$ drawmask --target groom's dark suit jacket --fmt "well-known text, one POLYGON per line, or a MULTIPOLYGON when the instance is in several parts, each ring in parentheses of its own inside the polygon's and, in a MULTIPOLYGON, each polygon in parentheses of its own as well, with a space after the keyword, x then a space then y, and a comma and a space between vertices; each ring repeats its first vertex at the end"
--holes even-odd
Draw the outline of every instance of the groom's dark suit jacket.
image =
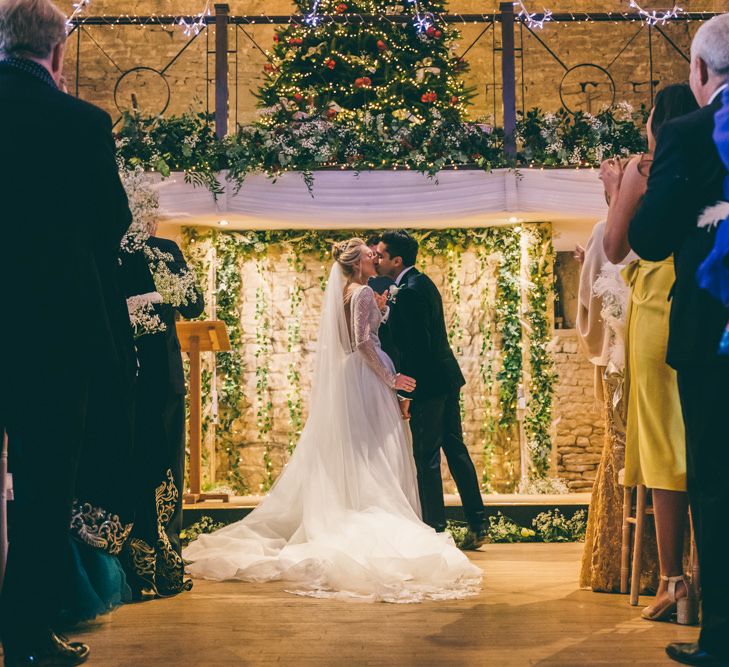
POLYGON ((665 259, 673 254, 675 260, 676 280, 673 288, 667 361, 673 367, 716 362, 718 344, 727 319, 727 312, 720 302, 699 287, 696 278, 696 271, 714 245, 715 230, 697 228, 697 221, 703 209, 723 199, 723 183, 727 173, 721 161, 712 137, 715 113, 721 106, 721 94, 711 105, 672 120, 662 128, 648 182, 648 188, 640 207, 630 224, 629 237, 631 247, 644 259, 656 261, 665 259))
POLYGON ((416 378, 417 386, 412 398, 429 398, 449 393, 465 385, 465 380, 449 344, 441 295, 431 279, 414 268, 407 272, 400 282, 400 288, 391 304, 388 325, 397 353, 398 372, 416 378))

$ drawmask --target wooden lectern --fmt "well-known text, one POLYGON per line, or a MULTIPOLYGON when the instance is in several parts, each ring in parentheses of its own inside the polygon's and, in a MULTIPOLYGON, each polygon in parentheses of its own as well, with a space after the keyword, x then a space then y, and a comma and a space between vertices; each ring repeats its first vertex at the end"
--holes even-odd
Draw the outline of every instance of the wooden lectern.
POLYGON ((201 372, 200 353, 227 351, 232 348, 224 322, 217 320, 210 321, 193 321, 177 322, 176 329, 182 351, 188 353, 190 361, 189 398, 190 411, 189 417, 190 466, 189 473, 190 493, 184 494, 184 502, 193 503, 203 500, 216 499, 228 502, 228 494, 205 494, 201 492, 202 444, 201 401, 201 372))

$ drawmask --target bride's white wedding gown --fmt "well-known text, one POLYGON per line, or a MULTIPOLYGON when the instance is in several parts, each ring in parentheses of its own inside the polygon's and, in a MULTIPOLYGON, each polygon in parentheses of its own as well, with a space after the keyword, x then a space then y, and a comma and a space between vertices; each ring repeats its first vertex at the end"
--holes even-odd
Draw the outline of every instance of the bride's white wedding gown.
POLYGON ((477 592, 482 574, 455 545, 448 533, 437 533, 421 521, 415 467, 408 424, 402 420, 394 387, 394 364, 380 347, 378 332, 382 317, 370 287, 357 288, 350 301, 351 320, 348 328, 343 300, 345 281, 336 263, 325 292, 312 388, 309 417, 295 451, 270 492, 249 516, 212 534, 201 536, 182 551, 193 576, 217 580, 235 579, 258 582, 284 579, 290 592, 318 597, 336 597, 395 602, 460 598, 477 592))

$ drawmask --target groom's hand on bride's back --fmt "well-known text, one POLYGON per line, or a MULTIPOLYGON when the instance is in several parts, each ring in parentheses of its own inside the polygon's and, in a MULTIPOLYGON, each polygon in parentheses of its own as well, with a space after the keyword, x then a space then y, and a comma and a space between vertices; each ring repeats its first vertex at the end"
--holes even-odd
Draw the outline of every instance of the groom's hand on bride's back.
POLYGON ((414 378, 398 373, 395 378, 394 388, 399 391, 403 391, 408 393, 412 393, 416 387, 416 381, 414 378))

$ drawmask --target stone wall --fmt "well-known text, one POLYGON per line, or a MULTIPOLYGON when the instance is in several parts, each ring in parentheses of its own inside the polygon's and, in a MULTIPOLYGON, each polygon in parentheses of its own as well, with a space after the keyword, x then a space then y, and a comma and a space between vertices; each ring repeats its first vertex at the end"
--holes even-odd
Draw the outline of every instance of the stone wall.
MULTIPOLYGON (((244 261, 240 267, 242 282, 242 348, 244 364, 242 417, 232 425, 233 439, 238 443, 243 475, 251 490, 257 491, 264 480, 264 454, 268 449, 275 477, 287 460, 291 425, 288 404, 293 388, 288 376, 292 363, 301 374, 300 390, 306 415, 318 321, 323 294, 321 281, 327 263, 308 255, 299 272, 294 271, 286 254, 272 247, 266 259, 244 261), (261 436, 257 411, 269 399, 272 404, 272 430, 261 436), (261 312, 268 319, 267 352, 260 356, 261 312), (289 342, 290 325, 300 322, 301 341, 291 349, 289 342), (295 282, 301 287, 302 304, 292 313, 291 296, 295 282), (260 368, 267 367, 268 390, 262 395, 257 389, 260 368)), ((463 423, 466 442, 481 479, 485 466, 489 469, 488 489, 499 492, 516 491, 520 466, 517 429, 484 431, 489 416, 498 417, 497 383, 485 383, 482 371, 489 358, 489 351, 484 349, 484 330, 491 329, 495 344, 493 378, 497 374, 500 343, 492 309, 498 260, 496 254, 484 264, 470 250, 457 257, 423 258, 422 266, 443 294, 447 322, 451 330, 458 333, 452 344, 467 381, 463 391, 463 423), (454 274, 448 275, 449 262, 458 266, 454 274)), ((602 441, 601 417, 593 399, 592 370, 579 349, 574 330, 557 330, 552 345, 558 378, 554 401, 554 469, 573 491, 590 490, 599 458, 602 441)), ((206 479, 223 479, 227 462, 223 456, 207 468, 206 479)), ((444 462, 443 470, 445 491, 453 492, 455 488, 444 462)), ((211 447, 215 435, 212 429, 207 445, 211 447)))
MULTIPOLYGON (((164 26, 131 27, 86 26, 68 41, 66 67, 70 90, 108 110, 117 119, 120 109, 129 109, 133 97, 141 111, 154 114, 166 107, 167 114, 214 108, 214 57, 207 52, 214 49, 214 29, 204 32, 190 43, 180 27, 164 26), (164 78, 153 70, 164 71, 164 78), (132 71, 136 67, 153 68, 132 71)), ((649 78, 648 31, 637 23, 582 23, 549 24, 538 34, 544 45, 526 30, 517 28, 517 47, 523 48, 517 63, 517 106, 527 109, 537 106, 554 111, 561 105, 560 90, 569 107, 595 110, 613 99, 638 105, 649 104, 649 78), (608 69, 613 80, 596 67, 579 67, 565 75, 565 71, 585 63, 608 69)), ((251 121, 255 117, 256 101, 253 93, 263 80, 264 50, 271 45, 274 27, 259 25, 230 29, 230 123, 251 121)), ((467 59, 472 68, 465 76, 476 92, 471 117, 500 116, 500 28, 490 29, 478 40, 484 24, 459 25, 462 37, 456 52, 469 50, 467 59)), ((687 80, 687 64, 665 37, 653 31, 653 80, 658 84, 687 80)), ((169 14, 173 4, 165 0, 93 0, 86 13, 97 15, 136 14, 142 15, 169 14)), ((294 6, 285 0, 230 1, 231 14, 289 14, 294 6)), ((627 1, 556 0, 546 3, 553 11, 627 11, 627 1)), ((661 27, 664 34, 685 53, 698 23, 675 23, 661 27)), ((497 10, 498 3, 472 0, 453 0, 449 8, 452 13, 488 12, 497 10)), ((729 9, 728 0, 689 0, 681 5, 691 11, 729 9)), ((200 12, 202 0, 174 2, 174 11, 179 14, 200 12)), ((67 12, 71 1, 58 2, 67 12)))
POLYGON ((554 445, 557 452, 556 460, 558 475, 565 480, 571 492, 588 491, 592 488, 602 449, 604 432, 602 410, 594 395, 594 368, 587 360, 579 345, 575 329, 555 330, 553 350, 558 376, 554 414, 556 422, 554 445))
MULTIPOLYGON (((321 280, 325 273, 325 263, 315 257, 306 257, 301 273, 293 272, 285 254, 273 248, 264 262, 246 261, 241 266, 243 289, 242 314, 244 373, 243 385, 246 398, 243 417, 234 426, 240 447, 243 474, 252 491, 257 491, 263 480, 263 459, 265 448, 269 448, 275 475, 287 461, 290 424, 287 402, 291 394, 291 384, 287 378, 291 362, 295 364, 301 375, 301 394, 306 415, 318 323, 323 295, 321 280), (263 400, 270 399, 273 405, 273 430, 262 438, 259 433, 256 415, 260 402, 256 387, 259 378, 256 371, 264 362, 269 368, 269 391, 263 400), (260 347, 257 337, 261 322, 256 309, 265 307, 270 323, 270 351, 267 361, 256 355, 260 347), (288 342, 288 327, 296 318, 300 321, 301 343, 290 352, 288 342), (291 289, 296 280, 302 291, 302 305, 293 317, 290 308, 291 289)), ((496 264, 492 263, 484 273, 475 253, 467 252, 461 256, 457 277, 459 296, 456 304, 453 294, 453 283, 448 281, 446 256, 425 260, 422 265, 443 294, 447 320, 452 330, 457 320, 459 336, 452 342, 467 381, 463 395, 463 424, 466 440, 481 477, 483 469, 484 436, 482 426, 487 412, 497 413, 496 385, 489 392, 480 377, 483 335, 481 327, 485 317, 481 307, 484 290, 494 290, 496 264)), ((492 489, 505 492, 512 491, 519 469, 517 433, 510 431, 498 432, 494 438, 490 467, 492 489)), ((445 463, 443 468, 446 493, 455 490, 445 463)), ((218 461, 217 478, 221 478, 226 461, 218 461)), ((485 325, 493 328, 493 321, 485 325)))

